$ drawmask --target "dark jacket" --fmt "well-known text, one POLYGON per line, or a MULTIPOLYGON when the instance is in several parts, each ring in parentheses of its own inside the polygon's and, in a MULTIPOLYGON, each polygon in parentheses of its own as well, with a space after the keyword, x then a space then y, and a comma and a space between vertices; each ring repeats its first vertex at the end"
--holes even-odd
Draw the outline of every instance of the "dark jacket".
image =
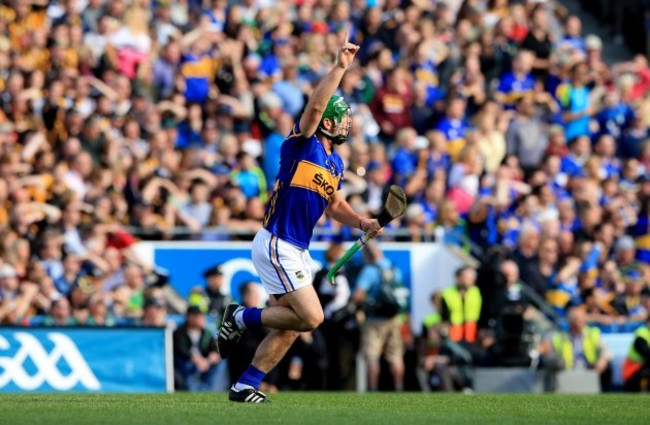
MULTIPOLYGON (((192 353, 192 342, 189 336, 187 324, 185 323, 174 332, 173 337, 174 359, 176 361, 186 361, 191 359, 192 353)), ((212 352, 218 352, 215 340, 209 332, 204 328, 199 339, 198 350, 203 357, 207 357, 212 352)))

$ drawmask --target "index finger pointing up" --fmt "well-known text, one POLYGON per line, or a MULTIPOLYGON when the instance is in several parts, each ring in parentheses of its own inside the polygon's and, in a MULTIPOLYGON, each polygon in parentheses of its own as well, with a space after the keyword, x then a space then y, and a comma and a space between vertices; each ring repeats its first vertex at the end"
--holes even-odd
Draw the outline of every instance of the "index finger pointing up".
POLYGON ((349 30, 346 30, 345 34, 344 45, 344 47, 345 45, 346 47, 349 42, 349 30))

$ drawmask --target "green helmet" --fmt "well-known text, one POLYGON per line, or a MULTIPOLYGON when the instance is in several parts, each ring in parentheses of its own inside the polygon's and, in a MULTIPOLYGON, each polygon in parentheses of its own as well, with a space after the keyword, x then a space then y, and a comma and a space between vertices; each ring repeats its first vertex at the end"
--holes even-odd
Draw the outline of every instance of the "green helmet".
POLYGON ((349 126, 345 134, 341 134, 340 125, 344 116, 350 113, 350 106, 347 104, 342 96, 333 95, 329 100, 322 116, 321 123, 319 127, 319 131, 332 140, 336 144, 341 144, 346 141, 349 133, 349 126), (332 120, 337 127, 336 133, 332 133, 326 130, 322 125, 323 120, 327 118, 332 120))

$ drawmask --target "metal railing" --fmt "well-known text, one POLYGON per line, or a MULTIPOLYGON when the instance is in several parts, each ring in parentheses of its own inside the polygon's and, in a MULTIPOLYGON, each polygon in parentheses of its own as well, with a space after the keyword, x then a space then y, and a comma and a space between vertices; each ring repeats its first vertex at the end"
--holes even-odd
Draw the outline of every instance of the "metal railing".
MULTIPOLYGON (((220 226, 205 227, 199 230, 192 229, 188 227, 179 226, 168 229, 156 229, 144 228, 137 226, 126 226, 122 229, 137 237, 150 237, 163 236, 161 240, 168 238, 187 237, 209 240, 218 237, 223 237, 225 241, 230 237, 253 237, 257 231, 253 229, 231 228, 220 226)), ((445 232, 434 232, 422 229, 414 234, 411 230, 402 228, 385 228, 381 237, 382 239, 391 240, 397 238, 410 238, 414 236, 418 236, 421 242, 435 242, 441 239, 445 232)), ((317 238, 330 237, 338 237, 350 235, 356 237, 361 236, 362 232, 356 228, 350 233, 345 233, 339 229, 334 230, 330 229, 316 227, 313 232, 313 236, 317 238)), ((468 246, 472 255, 479 259, 483 254, 483 249, 467 236, 463 238, 463 245, 468 246)), ((403 242, 413 242, 410 240, 403 242)))
MULTIPOLYGON (((220 226, 214 227, 205 227, 197 231, 188 227, 179 226, 164 230, 158 229, 143 228, 136 226, 127 226, 123 229, 135 236, 153 236, 162 234, 172 236, 254 236, 257 231, 252 229, 230 228, 220 226)), ((412 236, 412 232, 407 229, 399 228, 400 229, 386 228, 383 233, 383 237, 407 237, 412 236)), ((332 236, 341 236, 343 232, 340 230, 336 230, 321 228, 315 228, 313 233, 315 237, 332 236)), ((434 241, 436 237, 430 232, 422 230, 417 234, 427 241, 434 241)), ((355 235, 362 235, 361 231, 355 229, 352 234, 355 235)))

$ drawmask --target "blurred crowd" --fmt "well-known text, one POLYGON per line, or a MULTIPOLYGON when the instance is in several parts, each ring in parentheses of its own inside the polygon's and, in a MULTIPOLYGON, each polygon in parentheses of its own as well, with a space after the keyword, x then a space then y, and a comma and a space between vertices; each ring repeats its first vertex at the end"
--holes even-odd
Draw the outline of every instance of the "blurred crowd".
MULTIPOLYGON (((361 214, 378 214, 388 183, 403 185, 411 203, 404 218, 392 224, 382 239, 421 242, 440 240, 485 260, 479 278, 499 269, 506 258, 517 266, 517 279, 561 318, 571 307, 582 306, 591 322, 609 326, 645 319, 648 307, 642 301, 650 289, 650 66, 642 55, 611 65, 602 58, 603 42, 597 35, 583 33, 580 19, 552 0, 354 0, 350 2, 323 0, 153 0, 13 0, 0 6, 0 324, 25 323, 36 314, 47 324, 107 325, 127 318, 136 323, 164 323, 165 289, 168 279, 164 272, 140 260, 131 247, 137 239, 248 240, 261 225, 265 204, 279 167, 279 149, 318 80, 328 71, 345 31, 360 48, 355 66, 347 72, 338 91, 352 106, 353 121, 349 142, 337 148, 346 165, 344 190, 351 205, 361 214)), ((357 234, 324 216, 317 227, 317 239, 330 241, 351 240, 357 234)))

